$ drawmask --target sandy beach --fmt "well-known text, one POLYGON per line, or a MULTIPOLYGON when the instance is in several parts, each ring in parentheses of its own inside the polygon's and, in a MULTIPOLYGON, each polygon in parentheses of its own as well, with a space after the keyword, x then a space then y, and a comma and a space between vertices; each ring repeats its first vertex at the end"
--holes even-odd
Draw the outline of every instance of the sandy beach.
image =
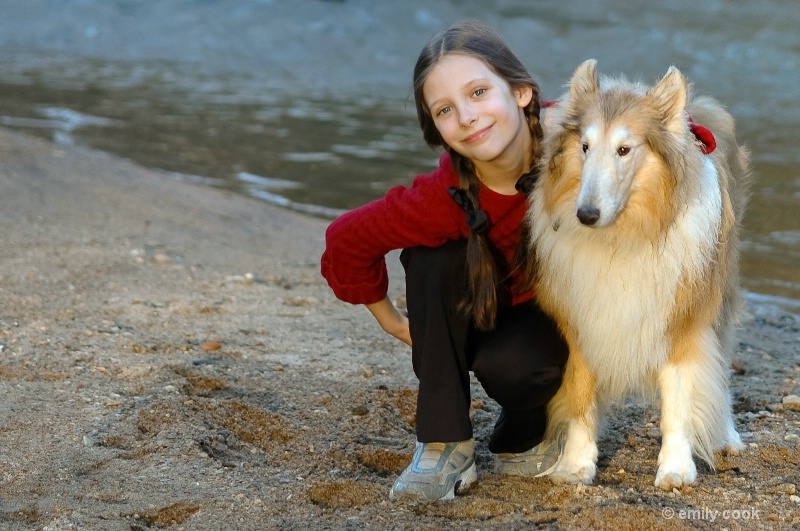
MULTIPOLYGON (((408 347, 381 332, 366 310, 337 301, 318 272, 326 222, 225 191, 194 184, 83 148, 53 144, 0 129, 0 477, 0 528, 17 530, 272 529, 792 529, 800 525, 800 355, 797 317, 768 308, 747 306, 731 368, 735 418, 747 448, 739 457, 720 456, 716 471, 699 464, 698 482, 681 490, 662 492, 653 486, 660 439, 657 408, 630 402, 616 409, 601 440, 599 474, 593 486, 552 485, 547 479, 528 480, 494 475, 485 442, 499 409, 474 382, 473 418, 478 449, 479 483, 452 502, 423 505, 390 502, 387 492, 413 450, 416 387, 408 347)), ((391 297, 403 295, 402 273, 393 259, 391 297)))

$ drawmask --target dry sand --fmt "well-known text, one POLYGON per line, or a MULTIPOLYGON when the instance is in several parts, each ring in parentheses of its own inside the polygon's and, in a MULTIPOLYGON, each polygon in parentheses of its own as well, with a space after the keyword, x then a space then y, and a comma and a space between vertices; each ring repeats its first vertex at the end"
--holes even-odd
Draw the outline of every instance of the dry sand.
MULTIPOLYGON (((800 406, 790 397, 800 394, 800 353, 797 318, 770 309, 748 307, 732 369, 736 422, 749 448, 739 457, 721 457, 716 472, 700 465, 696 485, 666 494, 653 486, 659 442, 658 409, 630 402, 614 412, 602 441, 598 476, 594 486, 552 486, 547 479, 529 480, 493 476, 485 441, 498 409, 474 384, 474 416, 480 483, 451 503, 420 505, 389 502, 387 489, 410 457, 414 442, 415 385, 408 348, 381 332, 364 309, 337 301, 317 271, 326 223, 230 193, 188 183, 104 155, 0 130, 0 464, 0 527, 7 529, 531 529, 789 529, 800 524, 800 406)), ((402 279, 394 259, 392 297, 402 296, 402 279)))

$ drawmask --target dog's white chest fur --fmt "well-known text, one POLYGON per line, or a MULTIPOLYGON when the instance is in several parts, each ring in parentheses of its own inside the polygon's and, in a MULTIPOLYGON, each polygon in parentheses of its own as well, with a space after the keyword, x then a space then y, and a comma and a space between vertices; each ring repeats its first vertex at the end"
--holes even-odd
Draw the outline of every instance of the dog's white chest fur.
MULTIPOLYGON (((537 241, 537 252, 541 259, 542 277, 549 285, 548 290, 569 301, 566 305, 571 313, 567 318, 574 326, 585 359, 595 372, 605 396, 618 397, 630 391, 651 391, 649 384, 654 386, 656 374, 668 357, 667 331, 679 284, 700 276, 707 269, 717 242, 721 220, 722 199, 717 174, 712 164, 707 160, 694 194, 658 242, 633 241, 627 228, 616 223, 599 230, 580 225, 570 204, 550 217, 539 204, 534 209, 540 216, 533 218, 533 228, 537 241)), ((542 201, 541 197, 534 197, 534 201, 542 201)))

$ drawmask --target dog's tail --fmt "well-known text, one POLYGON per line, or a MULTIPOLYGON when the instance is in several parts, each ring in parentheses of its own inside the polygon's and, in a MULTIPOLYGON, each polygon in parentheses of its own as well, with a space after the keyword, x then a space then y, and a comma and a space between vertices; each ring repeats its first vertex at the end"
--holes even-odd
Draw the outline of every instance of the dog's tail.
POLYGON ((716 143, 716 150, 708 155, 713 158, 718 169, 725 173, 724 177, 729 180, 729 188, 737 225, 740 225, 749 199, 752 180, 749 150, 737 143, 735 122, 732 116, 720 102, 710 96, 699 96, 691 101, 687 106, 687 112, 694 122, 707 128, 713 133, 716 143))
POLYGON ((711 157, 717 170, 720 182, 720 187, 724 194, 723 203, 731 214, 724 216, 721 255, 726 257, 720 262, 727 267, 722 309, 716 323, 715 328, 724 353, 730 356, 735 346, 734 329, 738 321, 742 305, 739 289, 739 235, 745 210, 749 199, 752 177, 749 151, 737 143, 735 125, 732 115, 713 97, 701 96, 692 100, 687 106, 687 111, 694 122, 707 128, 714 134, 717 148, 706 156, 711 157))

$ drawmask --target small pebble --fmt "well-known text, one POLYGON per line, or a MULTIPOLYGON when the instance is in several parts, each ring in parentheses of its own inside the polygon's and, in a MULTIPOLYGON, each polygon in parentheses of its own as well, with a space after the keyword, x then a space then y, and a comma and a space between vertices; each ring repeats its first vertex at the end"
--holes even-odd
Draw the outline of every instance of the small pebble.
POLYGON ((171 258, 167 255, 162 253, 158 253, 153 256, 152 261, 156 264, 166 264, 170 262, 171 262, 171 258))
POLYGON ((353 408, 351 411, 352 414, 357 416, 361 416, 365 415, 369 412, 369 408, 365 405, 362 404, 353 408))
POLYGON ((216 341, 206 341, 208 342, 204 342, 201 346, 201 349, 205 351, 216 351, 221 349, 222 348, 222 344, 216 341))
POLYGON ((788 395, 782 398, 782 404, 784 408, 789 409, 795 411, 800 411, 800 396, 794 395, 788 395))
POLYGON ((315 297, 309 296, 304 297, 289 297, 284 300, 284 305, 288 306, 297 307, 305 307, 314 305, 320 302, 315 297))

